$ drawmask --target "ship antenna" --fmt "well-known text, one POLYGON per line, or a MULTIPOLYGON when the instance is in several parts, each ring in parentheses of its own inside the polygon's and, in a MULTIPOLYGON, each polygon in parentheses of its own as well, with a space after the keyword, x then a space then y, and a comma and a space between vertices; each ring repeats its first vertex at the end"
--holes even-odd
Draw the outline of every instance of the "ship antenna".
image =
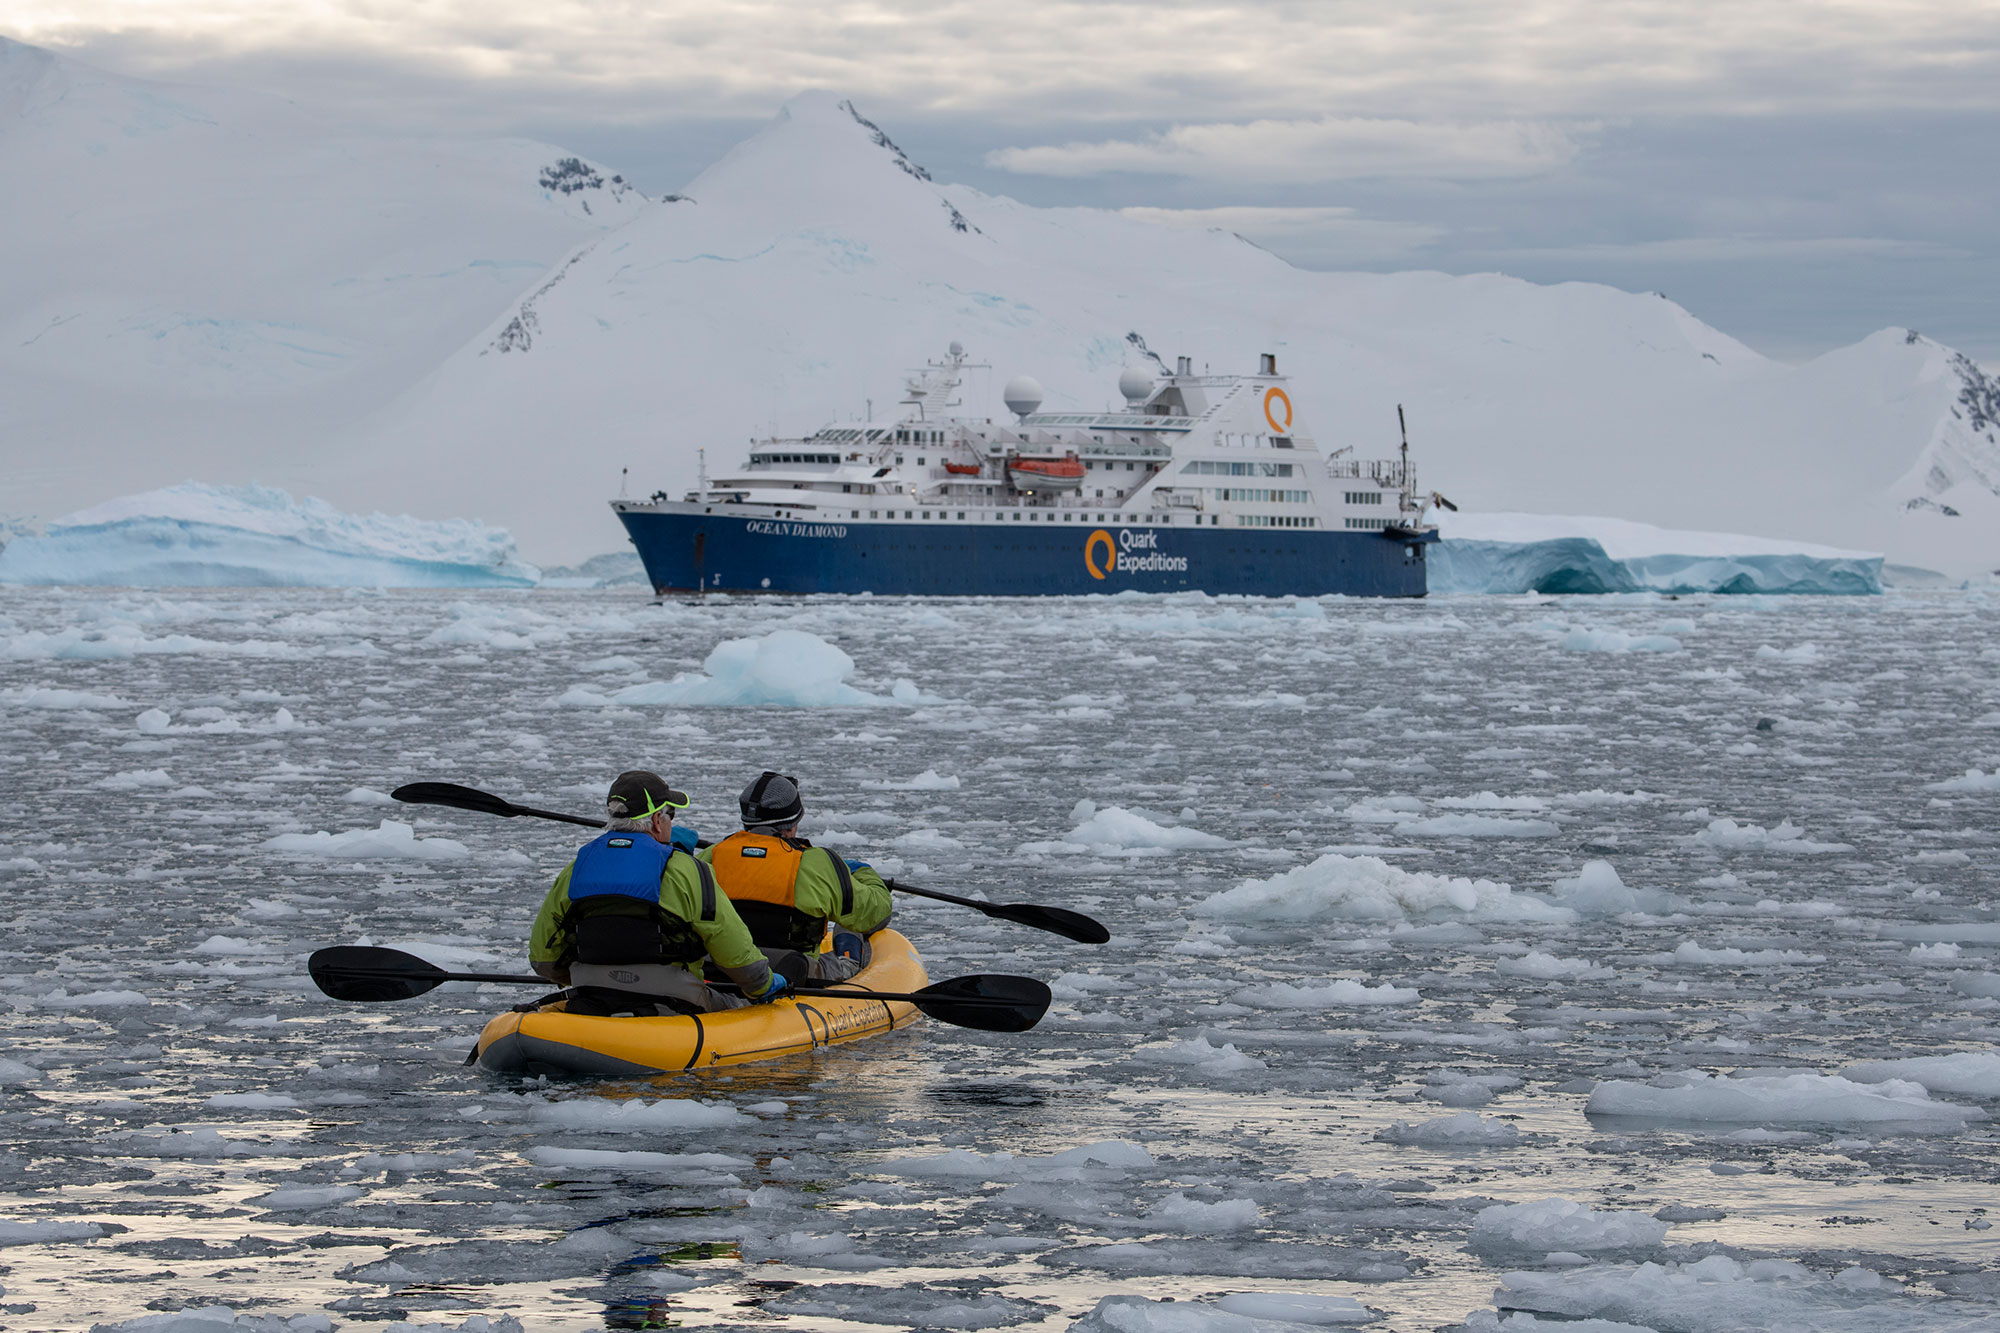
POLYGON ((621 480, 619 494, 619 498, 622 500, 626 498, 627 490, 627 484, 629 477, 629 467, 621 467, 621 480))
POLYGON ((705 499, 709 486, 709 482, 705 459, 705 448, 697 449, 698 456, 698 489, 705 499))

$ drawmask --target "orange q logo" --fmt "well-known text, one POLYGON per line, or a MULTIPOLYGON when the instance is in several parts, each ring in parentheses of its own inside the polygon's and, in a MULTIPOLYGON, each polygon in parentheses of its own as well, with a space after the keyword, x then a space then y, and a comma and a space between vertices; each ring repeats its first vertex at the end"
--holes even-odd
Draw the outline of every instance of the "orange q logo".
POLYGON ((1267 390, 1263 400, 1264 415, 1272 431, 1277 434, 1289 434, 1292 425, 1293 409, 1288 396, 1281 388, 1274 386, 1267 390), (1282 409, 1282 423, 1279 419, 1279 409, 1282 409))
POLYGON ((1087 536, 1084 548, 1084 559, 1087 571, 1095 579, 1102 580, 1116 567, 1116 543, 1109 532, 1099 528, 1087 536), (1101 544, 1103 548, 1103 562, 1100 567, 1097 557, 1097 548, 1101 544))

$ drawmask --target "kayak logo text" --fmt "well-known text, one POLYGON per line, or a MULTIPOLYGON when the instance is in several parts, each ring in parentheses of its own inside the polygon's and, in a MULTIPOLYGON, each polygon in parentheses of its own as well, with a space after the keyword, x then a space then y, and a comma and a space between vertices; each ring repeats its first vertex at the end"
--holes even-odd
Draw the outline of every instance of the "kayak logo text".
POLYGON ((1085 540, 1083 553, 1086 569, 1092 578, 1103 581, 1110 573, 1167 572, 1185 572, 1188 568, 1188 557, 1164 554, 1157 549, 1158 532, 1119 529, 1116 538, 1107 530, 1099 529, 1091 532, 1085 540))

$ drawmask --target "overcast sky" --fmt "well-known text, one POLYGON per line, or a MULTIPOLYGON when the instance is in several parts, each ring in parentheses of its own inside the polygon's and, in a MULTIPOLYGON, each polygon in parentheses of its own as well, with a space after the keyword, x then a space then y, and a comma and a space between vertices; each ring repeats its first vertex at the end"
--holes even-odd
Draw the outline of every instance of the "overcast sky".
POLYGON ((1271 0, 1265 3, 935 0, 424 0, 16 0, 0 13, 0 31, 126 74, 258 88, 422 131, 531 134, 610 163, 653 192, 672 190, 806 87, 841 91, 938 177, 1037 203, 1131 208, 1157 220, 1228 227, 1307 267, 1506 272, 1538 281, 1587 280, 1664 293, 1769 355, 1798 360, 1893 324, 1916 327, 1992 365, 2000 362, 2000 256, 1993 241, 2000 194, 2000 0, 1403 0, 1271 0))

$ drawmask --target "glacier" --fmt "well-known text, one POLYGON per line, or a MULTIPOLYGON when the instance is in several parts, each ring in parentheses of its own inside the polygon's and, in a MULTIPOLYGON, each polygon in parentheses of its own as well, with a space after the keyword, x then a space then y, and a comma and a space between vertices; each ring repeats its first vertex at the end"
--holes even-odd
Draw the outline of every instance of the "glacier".
POLYGON ((1428 552, 1430 590, 1434 593, 1506 593, 1593 594, 1649 591, 1670 594, 1721 593, 1879 594, 1882 590, 1883 555, 1739 534, 1676 531, 1621 519, 1583 516, 1448 512, 1437 515, 1442 540, 1428 552))
POLYGON ((190 482, 105 502, 49 523, 44 534, 16 537, 0 550, 0 584, 156 587, 528 587, 540 582, 539 570, 518 560, 509 533, 468 519, 434 520, 343 513, 315 497, 296 501, 284 490, 256 485, 220 486, 190 482))

